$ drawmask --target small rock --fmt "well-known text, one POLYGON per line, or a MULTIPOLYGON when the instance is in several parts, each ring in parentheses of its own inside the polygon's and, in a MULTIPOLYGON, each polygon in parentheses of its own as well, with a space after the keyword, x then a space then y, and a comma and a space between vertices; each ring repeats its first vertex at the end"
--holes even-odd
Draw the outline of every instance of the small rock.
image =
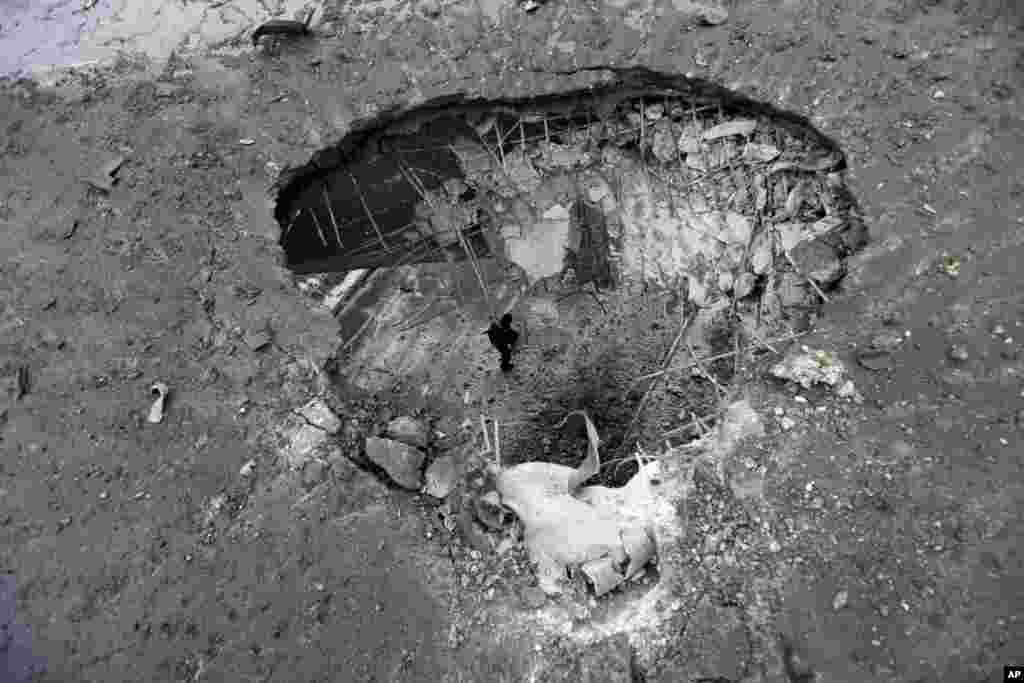
POLYGON ((779 422, 780 428, 784 431, 788 431, 795 427, 796 423, 791 417, 785 416, 780 419, 779 422))
POLYGON ((837 386, 844 377, 846 370, 844 363, 829 352, 822 350, 814 350, 804 347, 800 349, 789 352, 783 360, 771 367, 770 372, 774 377, 794 382, 806 389, 810 389, 814 384, 823 384, 833 387, 837 386))
POLYGON ((848 379, 839 386, 836 393, 839 398, 850 398, 857 402, 863 399, 862 398, 856 388, 852 380, 848 379))
POLYGON ((268 346, 272 341, 269 333, 264 330, 256 330, 247 333, 244 340, 248 347, 254 351, 258 351, 268 346))
POLYGON ((756 283, 756 277, 753 273, 747 272, 743 272, 736 280, 733 287, 733 291, 734 295, 737 299, 741 299, 749 295, 753 290, 756 283))
POLYGON ((780 303, 786 308, 797 307, 805 305, 809 302, 809 294, 802 278, 796 274, 791 272, 784 272, 777 287, 777 291, 780 303))
POLYGON ((309 424, 303 424, 290 434, 289 444, 284 454, 289 466, 296 469, 303 467, 306 462, 314 457, 315 452, 327 441, 327 434, 324 430, 309 424))
POLYGON ((857 356, 858 364, 867 369, 874 371, 891 370, 895 367, 895 362, 891 353, 885 351, 873 350, 861 351, 857 356))
POLYGON ((106 178, 91 176, 84 178, 84 182, 94 188, 99 190, 108 195, 113 189, 113 184, 111 178, 106 178))
MULTIPOLYGON (((355 465, 340 447, 335 446, 327 449, 326 456, 326 460, 331 470, 333 476, 340 481, 350 481, 365 473, 355 465)), ((378 481, 374 477, 373 481, 378 481)))
POLYGON ((1006 328, 1001 324, 996 324, 992 330, 992 334, 999 336, 1006 334, 1006 328))
POLYGON ((322 399, 317 398, 312 400, 302 407, 298 412, 305 418, 307 422, 333 435, 340 433, 342 425, 340 418, 332 411, 322 399))
POLYGON ((530 609, 538 609, 544 606, 547 601, 547 597, 543 591, 539 587, 531 586, 523 589, 520 594, 520 597, 524 606, 530 609))
POLYGON ((41 341, 45 348, 54 348, 59 350, 64 348, 66 343, 62 337, 52 330, 46 329, 41 334, 41 341))
POLYGON ((668 126, 660 125, 653 132, 651 147, 652 154, 664 163, 668 163, 677 159, 678 152, 672 129, 668 126))
POLYGON ((587 189, 587 195, 589 200, 594 203, 599 203, 610 193, 610 189, 607 183, 602 180, 593 182, 587 189))
POLYGON ((904 335, 896 331, 886 331, 875 335, 871 340, 870 345, 872 349, 891 353, 899 349, 904 342, 904 335))
POLYGON ((727 10, 721 8, 710 6, 703 6, 697 11, 696 18, 700 24, 708 26, 717 26, 722 24, 728 20, 729 14, 727 10))
POLYGON ((952 387, 966 386, 974 384, 976 380, 973 374, 965 370, 954 368, 944 372, 941 376, 942 382, 952 387))
POLYGON ((385 470, 389 477, 398 485, 410 490, 418 490, 422 487, 423 479, 422 468, 425 456, 419 449, 395 440, 369 436, 366 440, 366 455, 372 462, 385 470))
POLYGON ((768 547, 769 551, 773 553, 777 553, 781 551, 781 546, 778 541, 773 539, 773 540, 769 542, 768 547))
POLYGON ((157 97, 169 97, 173 95, 178 91, 178 87, 172 83, 162 82, 157 82, 155 88, 157 97))
POLYGON ((420 448, 426 448, 428 443, 428 433, 426 427, 420 420, 407 416, 401 416, 390 421, 386 430, 386 435, 390 438, 408 445, 420 448))
POLYGON ((244 478, 248 478, 255 475, 256 461, 251 459, 245 463, 239 471, 239 475, 244 478))
POLYGON ((303 468, 302 477, 302 483, 305 488, 312 488, 318 485, 324 480, 327 467, 326 463, 318 459, 314 459, 307 462, 303 468))
POLYGON ((894 311, 889 311, 882 315, 882 324, 891 327, 901 326, 904 322, 904 317, 900 312, 894 311))
POLYGON ((769 272, 774 260, 774 254, 772 246, 772 240, 764 235, 766 233, 761 233, 755 237, 751 248, 750 261, 752 271, 757 275, 763 275, 769 272))
POLYGON ((956 344, 951 346, 948 352, 948 356, 952 361, 963 362, 968 360, 969 356, 967 349, 962 345, 956 344))
POLYGON ((841 590, 835 594, 832 605, 833 609, 837 611, 842 609, 847 606, 849 597, 847 590, 841 590))
POLYGON ((423 492, 435 498, 442 499, 448 496, 457 484, 460 473, 455 457, 447 455, 435 459, 427 469, 425 476, 425 484, 423 492))

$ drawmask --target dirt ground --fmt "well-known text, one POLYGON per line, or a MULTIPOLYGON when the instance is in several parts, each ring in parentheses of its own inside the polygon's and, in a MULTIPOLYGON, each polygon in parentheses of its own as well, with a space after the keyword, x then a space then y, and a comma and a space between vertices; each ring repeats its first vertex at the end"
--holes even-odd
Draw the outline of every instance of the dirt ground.
MULTIPOLYGON (((17 620, 31 628, 33 651, 46 657, 45 681, 562 681, 997 681, 1008 663, 1024 664, 1022 535, 1024 424, 1024 293, 1016 270, 1024 251, 1021 91, 1024 84, 1024 9, 1012 2, 733 2, 722 25, 700 26, 691 2, 549 2, 533 13, 478 3, 348 3, 327 8, 317 39, 235 57, 175 55, 156 77, 133 60, 69 76, 52 89, 21 81, 0 84, 0 236, 0 342, 4 393, 0 410, 0 569, 17 579, 17 620), (510 593, 529 607, 531 596, 478 578, 494 560, 446 537, 431 501, 389 487, 339 456, 314 471, 290 472, 279 454, 296 407, 333 387, 324 366, 340 344, 337 321, 308 305, 282 264, 270 186, 283 166, 301 164, 373 113, 456 92, 492 97, 537 94, 594 83, 609 66, 641 65, 707 79, 804 115, 841 144, 849 159, 849 183, 866 214, 873 240, 802 344, 829 349, 848 362, 865 402, 858 406, 768 380, 755 367, 748 389, 770 435, 746 456, 765 472, 752 502, 702 481, 686 539, 691 589, 654 651, 641 653, 620 637, 586 647, 507 633, 486 604, 510 593), (166 416, 158 425, 146 421, 154 381, 171 387, 166 416), (85 181, 118 156, 124 159, 108 192, 85 181), (856 358, 871 343, 888 351, 863 365, 856 358)), ((394 396, 341 396, 345 435, 354 439, 380 423, 394 396)))

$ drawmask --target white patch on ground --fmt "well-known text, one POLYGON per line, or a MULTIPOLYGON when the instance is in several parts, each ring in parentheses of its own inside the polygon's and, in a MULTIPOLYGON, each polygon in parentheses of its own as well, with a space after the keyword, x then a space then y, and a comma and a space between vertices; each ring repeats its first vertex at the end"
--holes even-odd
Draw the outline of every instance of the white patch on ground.
POLYGON ((215 7, 203 3, 174 0, 99 0, 91 6, 78 0, 61 0, 45 3, 31 3, 26 0, 0 2, 0 76, 11 74, 33 75, 45 83, 57 80, 61 68, 87 65, 96 66, 112 63, 120 54, 141 54, 150 60, 151 66, 158 70, 173 52, 197 52, 218 47, 223 43, 248 34, 261 23, 273 18, 291 18, 306 6, 306 0, 283 0, 280 4, 282 14, 271 16, 259 0, 232 0, 215 7))
POLYGON ((555 206, 544 213, 541 221, 522 227, 522 237, 506 239, 506 255, 513 262, 522 267, 531 283, 541 279, 559 274, 563 268, 565 252, 569 244, 570 216, 568 209, 563 206, 555 206))

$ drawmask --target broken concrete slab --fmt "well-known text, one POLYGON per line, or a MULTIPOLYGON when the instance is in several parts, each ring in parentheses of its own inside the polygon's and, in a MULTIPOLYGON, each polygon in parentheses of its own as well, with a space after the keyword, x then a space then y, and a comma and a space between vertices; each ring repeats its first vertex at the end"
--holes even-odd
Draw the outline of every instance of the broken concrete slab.
POLYGON ((395 440, 377 437, 370 437, 366 439, 365 450, 367 458, 385 471, 390 479, 400 486, 410 490, 419 490, 423 484, 423 474, 422 469, 425 457, 421 450, 395 440))
POLYGON ((324 400, 319 397, 310 401, 297 411, 311 424, 323 430, 329 434, 335 435, 341 430, 342 424, 340 419, 329 407, 324 400))
POLYGON ((429 437, 426 425, 421 421, 409 416, 401 416, 389 421, 385 433, 389 438, 420 449, 425 449, 428 444, 429 437))

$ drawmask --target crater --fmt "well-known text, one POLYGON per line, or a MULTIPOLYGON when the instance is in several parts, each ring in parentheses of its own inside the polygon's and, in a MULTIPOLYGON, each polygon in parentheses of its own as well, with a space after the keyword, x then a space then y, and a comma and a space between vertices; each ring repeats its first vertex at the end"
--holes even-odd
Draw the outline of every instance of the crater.
POLYGON ((503 455, 508 463, 539 459, 576 465, 586 452, 584 434, 554 428, 569 410, 587 409, 601 433, 606 462, 599 483, 623 483, 635 469, 627 457, 634 447, 691 438, 746 358, 812 323, 821 303, 841 286, 848 256, 865 246, 867 233, 856 202, 844 181, 845 157, 838 145, 803 118, 704 81, 632 68, 601 87, 519 100, 486 101, 453 96, 381 115, 356 127, 342 140, 281 177, 275 214, 288 267, 339 314, 343 332, 338 375, 350 390, 389 391, 396 400, 446 415, 488 414, 503 423, 503 455), (503 374, 482 330, 507 311, 521 335, 513 372, 503 374), (324 292, 344 279, 348 301, 324 292), (684 319, 695 318, 673 348, 684 319), (365 284, 352 275, 374 272, 365 284))

